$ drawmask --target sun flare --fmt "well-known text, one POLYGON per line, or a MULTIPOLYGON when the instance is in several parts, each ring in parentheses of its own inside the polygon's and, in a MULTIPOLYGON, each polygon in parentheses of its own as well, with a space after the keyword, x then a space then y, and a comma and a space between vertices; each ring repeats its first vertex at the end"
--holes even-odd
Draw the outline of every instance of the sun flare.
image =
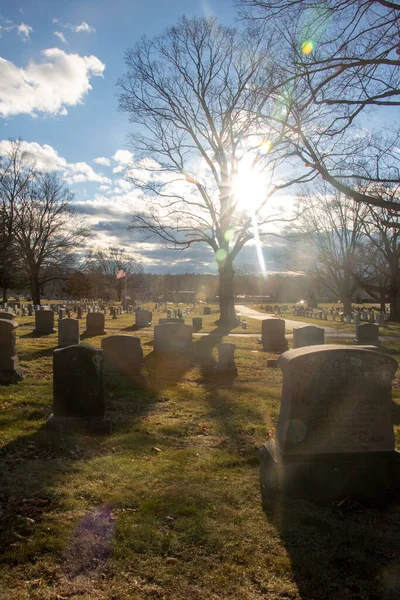
POLYGON ((264 199, 266 194, 266 186, 263 174, 250 166, 243 163, 240 168, 238 173, 233 182, 233 192, 236 204, 236 208, 238 212, 243 212, 253 215, 264 199))

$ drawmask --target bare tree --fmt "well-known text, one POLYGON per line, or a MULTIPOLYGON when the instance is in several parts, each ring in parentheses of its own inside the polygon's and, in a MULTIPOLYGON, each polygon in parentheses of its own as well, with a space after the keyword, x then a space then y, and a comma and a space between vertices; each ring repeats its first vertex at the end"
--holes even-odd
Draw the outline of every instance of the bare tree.
POLYGON ((400 229, 392 226, 394 222, 400 224, 399 213, 369 206, 368 212, 364 217, 364 230, 369 242, 369 247, 367 255, 372 275, 371 280, 364 287, 370 294, 379 300, 383 309, 386 300, 390 303, 390 317, 392 321, 400 322, 400 229))
POLYGON ((38 173, 35 178, 19 197, 14 207, 15 217, 14 234, 30 283, 32 297, 34 304, 40 304, 41 287, 44 283, 62 277, 66 277, 74 263, 74 253, 88 235, 88 231, 72 210, 71 205, 73 195, 56 174, 44 174, 38 173))
POLYGON ((121 301, 123 289, 125 284, 125 277, 127 277, 127 289, 131 292, 140 285, 141 277, 144 271, 141 263, 135 259, 135 257, 128 253, 122 248, 113 247, 106 249, 97 249, 91 252, 86 262, 86 267, 89 272, 99 274, 101 278, 100 288, 103 289, 106 295, 115 294, 118 301, 121 301), (117 278, 117 275, 122 274, 123 271, 124 275, 117 278))
POLYGON ((283 219, 281 210, 267 210, 272 196, 295 181, 307 180, 307 176, 291 174, 291 179, 285 180, 279 169, 283 161, 283 154, 277 152, 278 146, 287 144, 277 134, 271 143, 271 131, 266 121, 260 122, 261 111, 272 100, 268 92, 275 89, 281 73, 277 63, 273 63, 274 36, 250 36, 218 24, 215 19, 188 20, 184 16, 175 27, 171 27, 162 35, 151 40, 145 38, 125 54, 127 73, 120 81, 120 109, 128 113, 138 132, 130 137, 138 160, 130 171, 131 181, 143 192, 142 203, 134 213, 131 228, 141 229, 148 238, 155 237, 162 240, 168 248, 185 249, 197 243, 207 243, 214 251, 219 273, 220 324, 230 326, 235 322, 233 289, 234 261, 243 246, 251 240, 260 241, 273 223, 283 219), (238 199, 239 180, 247 195, 245 206, 238 199), (260 186, 256 189, 255 180, 260 176, 260 186))
POLYGON ((287 264, 294 271, 304 274, 321 283, 334 294, 343 304, 345 314, 350 313, 352 302, 368 272, 363 260, 364 237, 363 224, 367 209, 353 200, 342 196, 339 192, 325 184, 320 185, 315 189, 309 191, 302 201, 307 208, 303 213, 301 217, 290 229, 290 245, 287 251, 288 258, 287 264))
MULTIPOLYGON (((312 0, 289 0, 282 2, 275 0, 238 0, 238 4, 253 24, 262 26, 272 20, 281 33, 281 50, 287 70, 284 77, 286 94, 279 90, 276 95, 284 98, 286 108, 285 121, 287 142, 292 141, 292 148, 305 167, 316 173, 341 192, 359 202, 394 210, 400 210, 396 194, 393 199, 381 193, 389 184, 399 184, 399 129, 395 122, 397 114, 393 113, 389 126, 372 127, 371 110, 385 108, 384 119, 389 120, 388 110, 400 106, 400 46, 399 41, 400 3, 381 0, 328 0, 323 3, 312 0), (370 184, 360 191, 359 181, 370 184), (365 131, 366 124, 371 131, 365 131)), ((265 118, 269 121, 277 116, 264 113, 265 118)), ((281 135, 281 119, 278 119, 278 135, 281 135)))

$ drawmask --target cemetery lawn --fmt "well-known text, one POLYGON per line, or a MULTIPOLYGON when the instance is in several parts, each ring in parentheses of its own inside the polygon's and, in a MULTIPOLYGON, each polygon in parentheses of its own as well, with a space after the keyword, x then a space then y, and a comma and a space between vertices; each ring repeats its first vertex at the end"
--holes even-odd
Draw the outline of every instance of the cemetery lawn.
MULTIPOLYGON (((274 495, 262 506, 259 485, 259 450, 276 427, 281 393, 280 369, 266 369, 266 360, 277 356, 262 352, 255 337, 235 337, 238 375, 234 382, 218 379, 213 370, 218 342, 230 340, 221 334, 196 338, 192 355, 158 357, 152 350, 152 330, 143 329, 133 334, 141 337, 149 388, 137 391, 118 379, 106 381, 106 411, 113 424, 112 436, 48 433, 44 425, 52 406, 52 352, 57 344, 57 334, 34 338, 31 330, 19 328, 18 353, 27 378, 19 384, 0 388, 0 600, 240 600, 397 600, 400 596, 400 508, 394 505, 381 510, 344 498, 333 504, 318 506, 302 501, 285 501, 274 495)), ((394 380, 394 425, 397 444, 400 448, 400 383, 394 380)), ((400 357, 400 342, 384 344, 397 361, 400 357)), ((102 336, 80 340, 100 348, 102 336)), ((114 321, 125 333, 123 316, 114 321)))

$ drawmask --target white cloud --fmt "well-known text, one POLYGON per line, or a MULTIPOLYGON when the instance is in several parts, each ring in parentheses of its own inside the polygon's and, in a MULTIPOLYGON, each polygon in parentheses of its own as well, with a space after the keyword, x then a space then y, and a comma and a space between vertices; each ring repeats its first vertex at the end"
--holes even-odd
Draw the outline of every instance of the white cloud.
POLYGON ((67 182, 71 184, 74 183, 78 183, 86 181, 96 182, 104 184, 111 184, 111 180, 108 178, 95 172, 87 163, 81 162, 73 163, 68 165, 68 170, 65 174, 64 177, 67 182))
POLYGON ((125 170, 125 166, 120 165, 118 166, 113 168, 113 173, 120 173, 125 170))
POLYGON ((14 63, 0 57, 0 80, 2 84, 0 91, 0 116, 5 117, 18 114, 25 113, 35 116, 40 112, 63 115, 67 114, 66 106, 73 106, 83 101, 83 97, 91 90, 90 80, 91 76, 102 76, 105 66, 95 55, 81 57, 77 54, 68 54, 57 48, 42 50, 45 61, 41 63, 31 61, 25 69, 17 67, 14 63))
MULTIPOLYGON (((28 161, 35 164, 38 170, 50 172, 53 171, 60 171, 65 181, 70 184, 86 182, 94 182, 109 186, 113 182, 108 178, 94 171, 91 166, 84 162, 68 163, 66 159, 59 155, 55 149, 51 146, 46 144, 42 146, 35 142, 24 142, 22 144, 22 148, 28 161)), ((10 150, 11 142, 7 140, 0 140, 0 154, 5 154, 10 150)))
POLYGON ((93 162, 94 162, 101 165, 110 167, 109 166, 111 165, 111 160, 105 157, 98 157, 93 160, 93 162))
POLYGON ((55 30, 54 35, 57 37, 64 43, 68 45, 70 45, 69 44, 65 37, 63 33, 55 30))
POLYGON ((75 32, 81 32, 94 33, 96 32, 95 28, 92 27, 85 22, 82 22, 82 23, 74 28, 75 32))
POLYGON ((112 158, 118 163, 122 165, 132 165, 134 162, 134 158, 133 153, 127 150, 117 150, 113 156, 112 158))
POLYGON ((18 34, 21 38, 22 40, 26 41, 30 40, 30 33, 33 32, 33 28, 28 25, 21 23, 20 25, 16 27, 17 29, 18 34))

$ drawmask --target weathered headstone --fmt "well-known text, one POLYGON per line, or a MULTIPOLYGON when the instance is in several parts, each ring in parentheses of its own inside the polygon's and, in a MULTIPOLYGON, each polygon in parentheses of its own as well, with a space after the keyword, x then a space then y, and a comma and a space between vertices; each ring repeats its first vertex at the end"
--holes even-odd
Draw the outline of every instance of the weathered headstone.
POLYGON ((397 369, 397 363, 393 358, 374 351, 354 346, 333 345, 292 350, 282 355, 278 361, 283 377, 281 406, 275 441, 265 446, 262 453, 261 480, 264 487, 275 486, 290 494, 308 497, 315 500, 324 500, 347 495, 358 495, 373 498, 383 497, 394 490, 400 490, 399 465, 399 456, 395 451, 392 418, 391 382, 397 369))
POLYGON ((39 335, 45 335, 50 334, 55 332, 54 325, 54 314, 52 310, 37 310, 35 313, 35 328, 33 333, 39 335))
POLYGON ((64 319, 66 316, 66 309, 62 308, 59 308, 58 310, 58 314, 59 320, 64 319))
POLYGON ((83 307, 79 306, 77 308, 77 319, 81 319, 82 317, 82 308, 83 307))
POLYGON ((109 433, 111 428, 110 420, 104 418, 103 363, 103 351, 84 345, 77 345, 58 349, 53 352, 53 413, 47 421, 47 426, 52 430, 82 428, 97 433, 109 433))
POLYGON ((315 345, 324 344, 324 334, 325 332, 323 328, 318 327, 310 325, 310 326, 301 327, 293 329, 293 349, 309 346, 315 345))
POLYGON ((193 317, 192 319, 192 323, 193 331, 197 332, 198 331, 201 329, 202 329, 202 318, 200 317, 193 317))
POLYGON ((215 368, 216 374, 237 375, 237 368, 234 359, 235 344, 229 343, 224 343, 217 345, 218 357, 218 362, 215 368))
POLYGON ((184 352, 190 349, 192 345, 192 337, 193 329, 191 326, 179 323, 165 323, 163 324, 155 325, 154 330, 154 350, 157 352, 184 352))
POLYGON ((72 345, 78 345, 80 342, 79 324, 79 320, 70 318, 65 318, 60 320, 58 326, 58 347, 64 347, 72 345))
POLYGON ((208 306, 204 306, 203 309, 203 315, 211 315, 211 307, 208 306))
POLYGON ((356 338, 355 343, 358 345, 373 345, 377 346, 380 344, 379 339, 379 327, 377 324, 369 323, 365 323, 356 326, 356 338))
POLYGON ((139 327, 146 327, 151 325, 152 323, 152 313, 151 311, 143 310, 137 310, 135 314, 136 315, 135 320, 135 325, 139 327))
POLYGON ((23 379, 23 370, 18 366, 18 362, 16 348, 16 330, 18 327, 18 323, 12 320, 0 319, 0 384, 17 383, 23 379))
POLYGON ((140 339, 141 338, 127 335, 114 335, 103 338, 101 345, 104 353, 104 373, 109 375, 122 377, 126 378, 129 383, 142 386, 146 385, 146 379, 142 371, 143 365, 143 352, 140 339))
POLYGON ((86 330, 84 333, 85 335, 90 336, 104 335, 106 333, 104 328, 105 326, 105 319, 103 313, 89 313, 88 311, 86 319, 86 330))
POLYGON ((14 315, 10 312, 0 312, 0 319, 7 320, 13 321, 14 315))
POLYGON ((285 337, 285 320, 281 319, 269 318, 262 321, 262 329, 260 341, 263 347, 263 350, 271 352, 281 353, 286 351, 288 347, 288 343, 285 337))
POLYGON ((160 318, 159 320, 159 324, 170 323, 180 323, 184 324, 185 322, 184 318, 178 318, 172 317, 174 318, 160 318))

